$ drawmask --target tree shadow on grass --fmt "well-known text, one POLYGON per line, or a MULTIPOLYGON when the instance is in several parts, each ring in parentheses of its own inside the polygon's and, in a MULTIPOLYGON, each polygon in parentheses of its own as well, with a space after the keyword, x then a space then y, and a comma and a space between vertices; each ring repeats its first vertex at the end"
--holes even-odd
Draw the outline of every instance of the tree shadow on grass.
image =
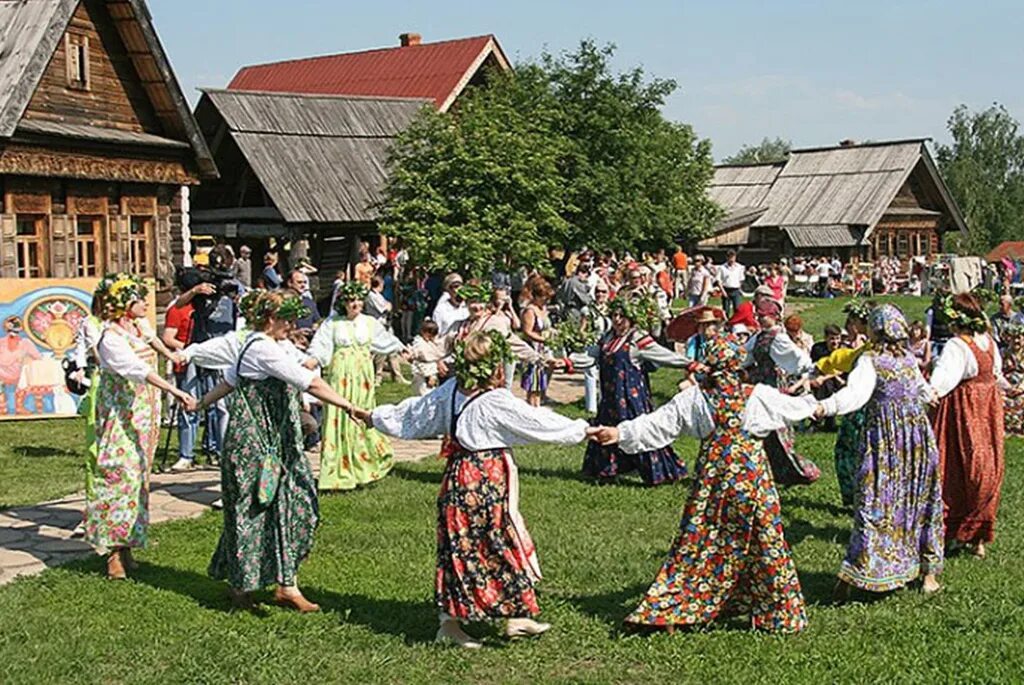
POLYGON ((415 469, 410 469, 397 465, 391 470, 390 475, 399 479, 436 485, 440 485, 442 481, 443 473, 438 471, 426 471, 415 469))
POLYGON ((607 623, 614 631, 616 626, 621 626, 623 620, 635 607, 649 587, 649 583, 638 583, 631 586, 608 592, 599 594, 576 595, 567 597, 567 601, 583 613, 607 623))
POLYGON ((791 548, 809 538, 830 542, 844 546, 848 544, 850 532, 850 528, 831 525, 816 525, 804 519, 791 519, 785 525, 785 537, 791 548))
POLYGON ((831 502, 823 502, 805 497, 795 496, 791 494, 793 489, 780 491, 783 509, 790 507, 799 507, 822 512, 828 514, 846 519, 852 518, 853 510, 831 502))
POLYGON ((77 449, 70 449, 47 445, 20 445, 9 448, 14 455, 31 458, 52 457, 73 457, 78 458, 83 457, 84 451, 77 449))

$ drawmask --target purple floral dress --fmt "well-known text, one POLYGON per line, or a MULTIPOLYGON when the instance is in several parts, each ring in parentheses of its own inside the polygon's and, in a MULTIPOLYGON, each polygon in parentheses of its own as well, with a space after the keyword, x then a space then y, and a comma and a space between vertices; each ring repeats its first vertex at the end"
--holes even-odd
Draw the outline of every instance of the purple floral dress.
POLYGON ((873 592, 882 592, 900 588, 923 574, 941 572, 943 561, 943 514, 942 491, 937 444, 926 411, 920 399, 924 381, 918 369, 917 360, 909 352, 903 356, 880 354, 871 358, 878 378, 872 398, 864 408, 864 424, 860 436, 859 451, 864 455, 856 479, 854 523, 846 555, 839 572, 840 579, 856 587, 873 592))

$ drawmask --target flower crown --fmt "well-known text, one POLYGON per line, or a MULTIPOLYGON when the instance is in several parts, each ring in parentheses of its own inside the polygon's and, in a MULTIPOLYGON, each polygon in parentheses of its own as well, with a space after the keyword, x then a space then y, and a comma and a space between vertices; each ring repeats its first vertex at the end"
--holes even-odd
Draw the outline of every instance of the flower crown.
POLYGON ((120 272, 106 275, 98 284, 94 296, 100 298, 105 317, 109 319, 116 319, 122 317, 133 302, 144 300, 148 294, 148 288, 141 276, 120 272))
POLYGON ((988 319, 984 312, 976 313, 967 311, 957 305, 952 294, 948 293, 942 296, 939 305, 939 309, 947 321, 952 325, 958 326, 974 333, 980 333, 988 330, 989 324, 988 319))
POLYGON ((280 303, 276 302, 270 291, 257 289, 249 291, 240 303, 239 309, 249 328, 259 329, 272 317, 282 320, 293 321, 309 315, 310 311, 303 303, 301 297, 294 295, 285 296, 280 303))
POLYGON ((466 302, 481 302, 485 303, 489 302, 493 292, 491 287, 484 283, 479 283, 475 284, 467 284, 460 287, 457 291, 458 296, 466 302))
POLYGON ((875 307, 872 303, 864 300, 853 299, 843 307, 843 312, 857 319, 865 322, 869 321, 871 314, 875 307))
POLYGON ((356 300, 363 301, 369 293, 369 288, 361 282, 357 281, 346 281, 338 287, 335 302, 335 307, 336 311, 343 314, 345 311, 345 306, 347 302, 356 300))
POLYGON ((649 331, 660 318, 660 314, 656 302, 649 295, 635 295, 631 296, 623 294, 613 299, 609 304, 609 315, 618 313, 633 323, 637 328, 649 331))
POLYGON ((460 386, 466 390, 473 390, 485 387, 490 382, 497 370, 512 361, 513 357, 510 345, 505 335, 497 331, 490 331, 486 333, 490 338, 491 344, 489 353, 486 357, 470 362, 465 358, 466 340, 456 342, 454 360, 454 372, 460 386))

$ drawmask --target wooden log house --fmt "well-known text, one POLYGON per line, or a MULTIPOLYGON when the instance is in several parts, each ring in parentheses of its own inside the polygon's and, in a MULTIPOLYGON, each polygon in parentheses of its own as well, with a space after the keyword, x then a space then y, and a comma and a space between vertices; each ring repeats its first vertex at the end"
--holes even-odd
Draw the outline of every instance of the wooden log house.
POLYGON ((108 271, 125 270, 155 278, 164 293, 172 286, 175 265, 181 264, 185 250, 187 188, 218 173, 168 61, 143 0, 0 0, 0 193, 3 203, 0 219, 0 291, 7 279, 58 279, 88 283, 108 271))

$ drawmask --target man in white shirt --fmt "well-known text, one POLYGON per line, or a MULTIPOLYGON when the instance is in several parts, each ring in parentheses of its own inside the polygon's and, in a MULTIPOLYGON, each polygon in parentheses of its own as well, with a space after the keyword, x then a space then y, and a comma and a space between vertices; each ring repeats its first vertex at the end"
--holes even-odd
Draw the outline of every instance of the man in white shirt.
POLYGON ((457 290, 463 286, 463 278, 458 273, 451 273, 446 276, 443 283, 444 292, 435 307, 432 317, 439 329, 439 335, 443 335, 450 331, 456 324, 469 316, 468 310, 465 304, 458 295, 457 290))
POLYGON ((827 258, 821 257, 818 261, 816 268, 816 272, 818 279, 817 283, 819 296, 826 297, 829 291, 829 282, 831 275, 832 269, 827 258))
POLYGON ((742 285, 745 278, 745 267, 737 261, 735 250, 728 250, 726 262, 717 268, 717 278, 723 290, 722 303, 726 317, 731 317, 742 300, 742 285))

